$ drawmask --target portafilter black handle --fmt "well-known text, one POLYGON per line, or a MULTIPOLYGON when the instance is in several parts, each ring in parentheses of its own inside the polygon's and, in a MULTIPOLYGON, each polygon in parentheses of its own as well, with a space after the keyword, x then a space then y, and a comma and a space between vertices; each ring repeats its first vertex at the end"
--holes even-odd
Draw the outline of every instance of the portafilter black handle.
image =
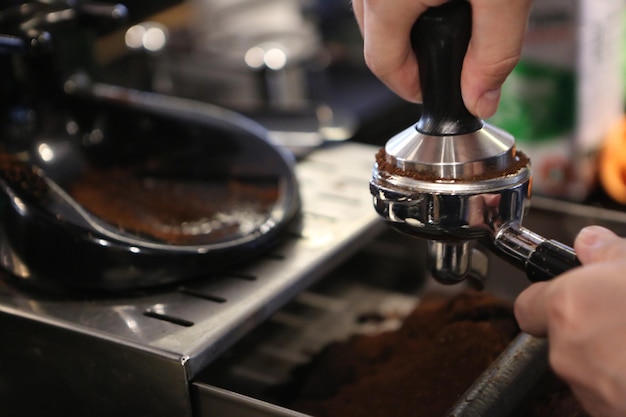
POLYGON ((512 264, 525 272, 529 280, 533 282, 548 280, 569 270, 581 265, 574 249, 555 240, 548 239, 523 227, 517 223, 511 223, 502 228, 498 233, 493 242, 494 250, 512 264))
POLYGON ((482 121, 467 110, 462 99, 460 83, 463 63, 471 35, 472 26, 471 5, 467 0, 453 0, 440 6, 430 8, 419 17, 411 32, 411 41, 419 67, 419 75, 423 98, 423 110, 416 127, 419 132, 427 135, 436 136, 463 135, 479 130, 483 125, 482 121))

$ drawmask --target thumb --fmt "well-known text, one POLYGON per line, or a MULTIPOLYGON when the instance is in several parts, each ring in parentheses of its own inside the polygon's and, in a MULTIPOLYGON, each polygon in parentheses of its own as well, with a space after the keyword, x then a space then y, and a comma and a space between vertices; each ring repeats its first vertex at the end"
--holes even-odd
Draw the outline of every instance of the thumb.
POLYGON ((621 238, 608 229, 600 226, 588 226, 581 230, 575 240, 574 245, 579 260, 584 264, 598 263, 602 262, 622 260, 626 259, 626 240, 621 238))

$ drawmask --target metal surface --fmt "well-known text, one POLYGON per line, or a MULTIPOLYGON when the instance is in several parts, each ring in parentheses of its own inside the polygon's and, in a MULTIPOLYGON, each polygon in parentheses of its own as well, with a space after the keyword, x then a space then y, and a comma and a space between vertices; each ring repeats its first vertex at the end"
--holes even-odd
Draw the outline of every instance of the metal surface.
POLYGON ((194 384, 192 387, 192 392, 197 401, 197 406, 195 415, 198 417, 221 416, 253 417, 307 417, 308 415, 278 406, 246 396, 212 386, 200 384, 194 384))
POLYGON ((513 415, 518 406, 522 404, 542 380, 548 375, 549 369, 547 340, 521 333, 475 382, 445 415, 449 417, 497 417, 513 415))
POLYGON ((474 244, 473 240, 484 238, 495 239, 500 229, 511 223, 520 224, 529 207, 530 187, 530 166, 523 166, 516 173, 488 179, 469 182, 441 181, 425 181, 380 170, 378 164, 374 168, 370 188, 374 206, 378 214, 394 228, 407 234, 436 241, 431 252, 431 273, 442 282, 453 283, 462 281, 471 271, 471 253, 474 244))
MULTIPOLYGON (((21 337, 12 337, 19 345, 3 343, 0 347, 0 355, 13 358, 0 364, 0 387, 15 386, 14 390, 0 390, 0 396, 4 409, 19 415, 21 410, 38 406, 26 400, 27 387, 14 385, 14 381, 37 380, 51 381, 64 377, 77 382, 69 387, 63 384, 46 384, 52 402, 87 392, 98 393, 89 404, 89 415, 126 415, 127 410, 141 409, 144 414, 190 416, 186 381, 190 380, 232 344, 288 301, 352 254, 385 228, 373 210, 366 188, 375 149, 370 146, 347 143, 319 150, 297 166, 296 173, 301 188, 303 215, 301 227, 293 230, 285 243, 268 256, 219 276, 207 276, 180 287, 123 296, 71 298, 27 292, 14 285, 7 277, 0 287, 0 316, 4 328, 12 328, 21 337), (88 364, 75 366, 72 352, 88 364), (173 374, 162 373, 162 367, 171 369, 173 374), (35 358, 45 358, 45 367, 41 367, 42 361, 35 358)), ((87 412, 82 403, 67 404, 69 412, 87 412)), ((52 407, 49 402, 40 407, 52 407)))
MULTIPOLYGON (((272 388, 293 384, 294 369, 310 362, 316 354, 332 343, 344 340, 356 334, 372 334, 399 329, 405 316, 409 314, 420 300, 415 291, 408 290, 402 291, 394 287, 393 278, 388 276, 384 283, 376 280, 385 269, 389 275, 400 276, 405 274, 388 267, 394 262, 405 266, 415 256, 413 250, 406 250, 406 241, 392 241, 385 235, 366 246, 358 256, 327 276, 324 280, 299 295, 262 325, 248 334, 221 358, 211 365, 194 381, 192 386, 194 410, 199 410, 199 415, 218 415, 249 416, 252 411, 262 416, 303 416, 298 412, 277 404, 285 404, 271 394, 272 388), (384 265, 374 269, 363 264, 363 258, 370 258, 373 265, 384 265), (380 251, 385 246, 388 251, 380 251)), ((422 266, 418 263, 413 263, 412 268, 403 270, 410 275, 410 269, 414 268, 420 273, 422 266)), ((415 281, 415 287, 420 288, 419 281, 415 281)))
POLYGON ((515 175, 467 183, 428 181, 416 180, 412 178, 383 171, 376 165, 373 171, 370 189, 376 211, 393 226, 418 237, 446 240, 459 239, 475 239, 494 234, 507 222, 520 222, 529 206, 530 181, 530 171, 528 167, 522 167, 515 175))
POLYGON ((315 101, 314 93, 310 86, 320 71, 312 69, 324 67, 320 57, 322 51, 321 36, 318 29, 298 0, 266 0, 262 2, 251 0, 192 0, 187 2, 190 16, 184 28, 172 32, 171 41, 161 54, 152 56, 154 63, 153 86, 157 91, 204 100, 240 111, 252 111, 262 109, 284 110, 305 109, 315 101))
POLYGON ((497 171, 503 171, 513 164, 515 156, 515 140, 509 133, 488 124, 483 124, 482 128, 476 131, 460 135, 434 136, 422 134, 414 125, 399 133, 388 141, 385 147, 385 152, 390 163, 403 170, 420 172, 422 175, 445 179, 457 178, 462 179, 497 171))

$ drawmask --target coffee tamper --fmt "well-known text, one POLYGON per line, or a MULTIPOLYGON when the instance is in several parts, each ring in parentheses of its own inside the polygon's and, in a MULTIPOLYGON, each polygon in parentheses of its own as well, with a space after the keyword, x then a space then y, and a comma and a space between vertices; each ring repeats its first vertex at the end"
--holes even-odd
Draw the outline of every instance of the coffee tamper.
POLYGON ((580 264, 573 249, 556 241, 547 239, 523 227, 522 221, 529 208, 531 191, 531 166, 528 158, 517 150, 512 135, 485 122, 471 114, 463 104, 460 87, 461 69, 471 34, 471 5, 465 0, 453 0, 443 5, 429 9, 418 20, 411 31, 411 40, 419 65, 423 102, 422 112, 416 124, 393 136, 377 154, 370 186, 375 209, 392 227, 404 233, 428 240, 428 263, 433 277, 440 282, 451 284, 486 274, 486 256, 474 247, 478 240, 498 255, 524 270, 531 281, 545 280, 580 264))

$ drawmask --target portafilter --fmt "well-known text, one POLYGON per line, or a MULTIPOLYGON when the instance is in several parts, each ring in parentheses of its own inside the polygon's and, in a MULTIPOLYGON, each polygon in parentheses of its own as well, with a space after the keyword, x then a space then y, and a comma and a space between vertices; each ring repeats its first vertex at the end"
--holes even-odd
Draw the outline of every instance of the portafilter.
POLYGON ((461 71, 471 32, 471 4, 465 0, 453 0, 440 6, 428 9, 418 20, 411 31, 411 41, 419 66, 419 75, 423 96, 422 112, 416 123, 390 139, 377 154, 370 186, 375 209, 392 227, 404 233, 428 240, 428 257, 429 267, 434 278, 443 283, 458 283, 469 277, 476 278, 477 260, 487 259, 475 246, 476 241, 481 241, 494 252, 524 270, 531 281, 545 280, 580 264, 573 249, 556 241, 545 238, 523 227, 522 221, 529 208, 531 192, 532 172, 529 158, 516 148, 514 136, 472 115, 464 105, 460 90, 461 71))

